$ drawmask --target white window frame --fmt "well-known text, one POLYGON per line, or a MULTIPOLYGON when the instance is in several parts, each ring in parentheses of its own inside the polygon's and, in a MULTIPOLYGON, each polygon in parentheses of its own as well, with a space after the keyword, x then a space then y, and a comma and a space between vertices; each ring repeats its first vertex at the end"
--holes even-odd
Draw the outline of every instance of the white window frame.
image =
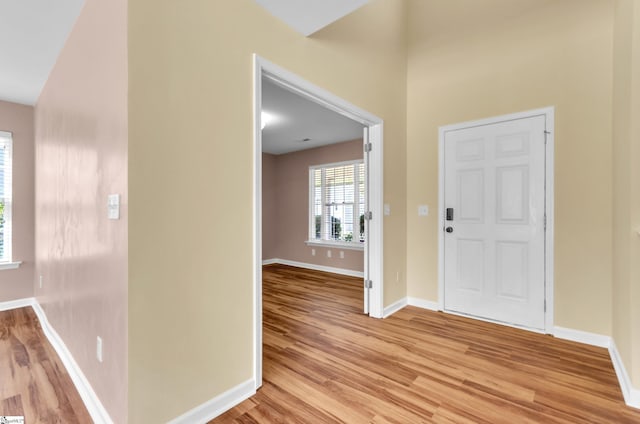
POLYGON ((0 131, 0 154, 5 155, 4 165, 5 169, 5 177, 3 180, 4 187, 3 188, 5 204, 4 205, 4 224, 3 247, 3 256, 0 257, 0 270, 7 269, 17 269, 21 262, 12 262, 12 209, 13 197, 12 188, 13 168, 12 164, 13 160, 13 141, 11 132, 0 131))
MULTIPOLYGON (((350 250, 364 250, 364 243, 359 241, 359 237, 356 238, 354 233, 354 241, 349 242, 345 241, 328 240, 315 238, 315 211, 314 172, 319 169, 342 167, 364 164, 364 159, 353 160, 315 165, 309 166, 309 210, 308 233, 308 239, 305 243, 310 246, 327 247, 338 247, 350 250)), ((355 181, 354 196, 354 209, 359 204, 356 200, 359 192, 358 181, 355 181)), ((354 227, 360 223, 355 222, 355 217, 360 215, 354 213, 354 227)), ((321 219, 322 225, 324 225, 324 219, 321 219)), ((324 199, 324 185, 322 191, 324 199)), ((322 202, 324 212, 324 200, 322 202)), ((321 229, 321 234, 325 233, 321 229)))

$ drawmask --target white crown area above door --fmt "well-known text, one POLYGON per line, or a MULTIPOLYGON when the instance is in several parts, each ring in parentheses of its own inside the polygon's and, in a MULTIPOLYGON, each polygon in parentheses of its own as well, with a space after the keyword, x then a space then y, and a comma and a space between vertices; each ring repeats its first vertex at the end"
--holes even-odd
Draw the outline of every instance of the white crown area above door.
POLYGON ((353 12, 370 1, 368 0, 258 0, 254 0, 260 5, 276 17, 304 36, 309 36, 332 23, 353 12))

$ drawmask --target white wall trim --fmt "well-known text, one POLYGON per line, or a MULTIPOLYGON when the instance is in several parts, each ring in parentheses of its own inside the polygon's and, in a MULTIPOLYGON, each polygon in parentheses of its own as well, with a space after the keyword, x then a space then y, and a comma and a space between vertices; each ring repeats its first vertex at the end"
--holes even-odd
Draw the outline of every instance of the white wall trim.
POLYGON ((438 302, 431 301, 413 297, 408 297, 408 305, 432 311, 438 311, 442 310, 440 307, 438 302))
POLYGON ((32 307, 38 317, 42 329, 45 335, 57 353, 80 395, 95 424, 111 424, 113 422, 108 413, 100 401, 97 395, 70 352, 62 339, 48 321, 45 313, 38 302, 34 300, 32 307))
POLYGON ((18 269, 22 263, 22 261, 15 261, 11 262, 4 262, 0 263, 0 270, 7 270, 18 269))
POLYGON ((438 302, 430 301, 414 297, 405 297, 384 308, 384 317, 385 319, 406 306, 412 306, 436 312, 440 310, 438 304, 438 302))
POLYGON ((546 304, 545 319, 545 332, 548 333, 554 326, 554 319, 555 304, 554 289, 555 285, 554 274, 555 266, 554 262, 555 256, 555 208, 554 204, 555 194, 555 107, 548 107, 528 113, 532 113, 544 114, 545 118, 546 141, 545 158, 546 187, 545 210, 547 221, 547 227, 545 235, 545 300, 546 304))
POLYGON ((339 250, 347 250, 364 251, 364 243, 356 242, 345 242, 322 240, 306 240, 304 243, 308 246, 313 247, 317 247, 334 249, 339 250))
POLYGON ((618 379, 625 402, 629 407, 640 408, 640 390, 633 387, 631 380, 618 351, 615 342, 611 339, 609 347, 609 353, 618 379))
POLYGON ((279 264, 308 269, 355 277, 364 278, 364 274, 362 271, 358 271, 327 266, 319 265, 288 260, 276 258, 272 259, 268 259, 261 262, 264 265, 275 264, 279 264))
POLYGON ((621 358, 614 340, 608 336, 560 327, 554 327, 554 336, 558 338, 600 347, 607 348, 626 404, 631 407, 640 408, 640 390, 635 388, 621 358))
POLYGON ((388 306, 384 308, 384 311, 383 318, 386 318, 390 316, 396 312, 407 306, 407 297, 404 297, 388 306))
MULTIPOLYGON (((553 336, 557 338, 581 343, 608 349, 626 405, 636 408, 640 408, 640 390, 634 387, 622 361, 614 341, 611 337, 589 332, 561 327, 555 326, 553 332, 553 336)), ((440 311, 438 302, 429 301, 413 297, 406 297, 385 308, 385 318, 399 310, 406 305, 418 307, 432 311, 440 311)), ((522 327, 513 327, 518 328, 522 329, 522 327)))
POLYGON ((10 301, 0 302, 0 311, 6 311, 19 308, 31 306, 35 303, 35 298, 31 297, 32 298, 26 298, 14 300, 10 301))
POLYGON ((611 338, 608 336, 572 329, 555 326, 553 333, 554 337, 561 339, 577 342, 599 347, 609 348, 611 343, 611 338))
POLYGON ((250 379, 240 384, 204 403, 171 420, 168 424, 204 424, 213 419, 252 396, 256 393, 256 384, 254 380, 250 379))
POLYGON ((254 54, 253 59, 253 137, 254 141, 253 186, 253 255, 252 262, 254 283, 253 284, 253 334, 254 338, 253 355, 253 375, 256 391, 262 384, 262 264, 262 177, 262 129, 261 122, 262 100, 262 74, 263 70, 258 56, 254 54))
POLYGON ((445 189, 444 174, 445 159, 444 154, 444 142, 446 132, 466 128, 487 125, 512 120, 528 118, 536 116, 544 116, 547 139, 545 154, 545 174, 546 182, 545 211, 547 218, 547 227, 545 235, 545 299, 546 303, 545 320, 545 332, 551 334, 554 329, 554 187, 554 161, 555 107, 548 107, 478 120, 443 126, 439 128, 439 154, 438 177, 439 184, 438 203, 438 286, 438 310, 445 310, 444 287, 445 278, 444 273, 445 260, 444 249, 444 235, 445 219, 444 212, 445 204, 444 193, 445 189))

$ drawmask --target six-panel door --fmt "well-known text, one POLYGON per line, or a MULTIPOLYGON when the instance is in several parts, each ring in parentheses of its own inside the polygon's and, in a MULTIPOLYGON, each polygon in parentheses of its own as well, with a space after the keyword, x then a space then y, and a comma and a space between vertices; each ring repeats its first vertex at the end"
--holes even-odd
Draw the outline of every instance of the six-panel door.
POLYGON ((544 225, 545 201, 545 116, 530 117, 446 132, 444 140, 445 150, 445 208, 453 208, 453 220, 444 222, 452 231, 445 233, 445 281, 444 300, 445 310, 537 329, 544 329, 545 257, 545 238, 544 225))

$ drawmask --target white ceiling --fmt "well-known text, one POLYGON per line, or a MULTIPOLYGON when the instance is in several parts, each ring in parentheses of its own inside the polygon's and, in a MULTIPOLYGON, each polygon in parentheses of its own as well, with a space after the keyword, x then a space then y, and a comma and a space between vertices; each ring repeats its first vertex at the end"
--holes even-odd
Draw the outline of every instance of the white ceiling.
POLYGON ((336 21, 366 4, 370 0, 254 0, 272 14, 303 35, 308 36, 328 25, 336 21))
MULTIPOLYGON (((35 104, 45 83, 84 4, 84 0, 0 0, 0 84, 0 100, 31 105, 35 104)), ((370 0, 256 0, 261 6, 299 32, 307 36, 352 12, 370 0)))
POLYGON ((363 136, 363 125, 276 85, 269 80, 263 78, 262 85, 262 111, 267 113, 273 118, 262 131, 263 152, 273 154, 280 154, 303 150, 360 138, 363 136), (310 141, 302 141, 308 137, 310 141))
POLYGON ((84 3, 84 0, 0 0, 0 76, 0 100, 31 105, 35 104, 48 77, 84 3))

